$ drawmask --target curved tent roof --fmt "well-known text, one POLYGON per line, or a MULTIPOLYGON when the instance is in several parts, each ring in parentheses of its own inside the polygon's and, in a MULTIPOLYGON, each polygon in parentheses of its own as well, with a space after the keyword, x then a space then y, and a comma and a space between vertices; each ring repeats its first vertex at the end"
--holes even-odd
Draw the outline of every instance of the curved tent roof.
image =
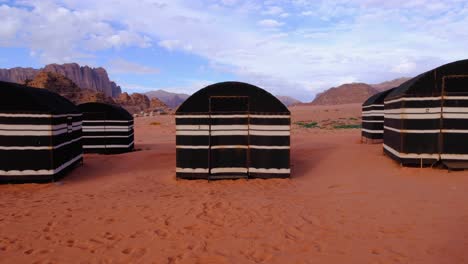
POLYGON ((405 96, 416 97, 441 96, 442 79, 447 76, 454 75, 465 75, 468 71, 468 60, 461 60, 443 65, 439 67, 419 75, 414 78, 409 80, 401 85, 392 92, 387 96, 386 100, 396 99, 405 96))
POLYGON ((248 96, 250 101, 250 112, 263 113, 289 113, 288 108, 274 96, 268 92, 256 86, 250 84, 239 82, 223 82, 208 86, 200 90, 187 99, 178 109, 176 113, 204 113, 209 112, 209 98, 212 96, 248 96))
POLYGON ((391 89, 375 94, 368 98, 362 105, 363 106, 367 106, 375 104, 383 104, 384 100, 395 88, 391 88, 391 89))
POLYGON ((65 98, 53 92, 46 90, 47 89, 34 88, 14 83, 0 81, 0 112, 5 113, 46 113, 51 114, 74 113, 79 113, 79 112, 75 105, 65 98))
POLYGON ((111 120, 133 120, 133 117, 128 111, 123 108, 119 106, 104 103, 92 102, 88 102, 90 103, 86 103, 78 105, 78 108, 83 112, 105 112, 106 114, 106 119, 111 120))

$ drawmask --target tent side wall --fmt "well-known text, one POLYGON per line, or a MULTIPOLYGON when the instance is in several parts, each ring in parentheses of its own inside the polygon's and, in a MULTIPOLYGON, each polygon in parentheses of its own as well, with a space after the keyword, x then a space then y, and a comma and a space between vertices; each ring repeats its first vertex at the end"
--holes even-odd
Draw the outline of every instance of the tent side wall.
POLYGON ((78 106, 83 113, 83 146, 85 153, 115 154, 129 152, 133 151, 134 147, 134 121, 132 116, 123 109, 110 105, 98 103, 87 103, 78 106))
MULTIPOLYGON (((55 115, 43 113, 39 114, 22 114, 0 113, 0 125, 3 129, 0 132, 0 182, 7 183, 36 182, 46 182, 62 177, 64 173, 82 160, 81 140, 81 125, 80 120, 76 124, 74 132, 69 132, 68 128, 67 115, 55 115)), ((79 116, 74 116, 79 120, 79 116)))
POLYGON ((362 132, 361 141, 364 143, 373 144, 382 143, 384 135, 384 101, 387 95, 391 93, 395 89, 393 88, 388 90, 381 92, 372 96, 363 104, 362 109, 362 132))

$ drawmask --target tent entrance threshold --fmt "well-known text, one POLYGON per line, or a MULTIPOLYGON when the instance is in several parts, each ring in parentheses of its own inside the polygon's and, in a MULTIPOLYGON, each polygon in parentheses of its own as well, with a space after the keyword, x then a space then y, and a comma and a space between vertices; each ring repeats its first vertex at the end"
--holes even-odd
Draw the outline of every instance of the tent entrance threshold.
POLYGON ((463 170, 468 169, 468 161, 442 161, 442 164, 450 171, 459 171, 463 170))

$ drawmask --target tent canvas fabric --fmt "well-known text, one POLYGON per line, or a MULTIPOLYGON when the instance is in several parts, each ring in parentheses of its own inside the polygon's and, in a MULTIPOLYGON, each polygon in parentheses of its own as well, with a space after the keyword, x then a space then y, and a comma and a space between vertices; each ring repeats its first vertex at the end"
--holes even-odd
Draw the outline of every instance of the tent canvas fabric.
POLYGON ((186 100, 178 109, 176 113, 176 173, 178 178, 193 179, 221 179, 230 175, 242 175, 248 178, 285 178, 290 176, 290 112, 277 98, 260 88, 249 84, 237 82, 225 82, 209 86, 199 91, 186 100))
POLYGON ((90 102, 79 105, 78 107, 83 114, 83 148, 85 153, 90 153, 113 154, 133 151, 134 147, 134 120, 132 115, 122 107, 103 103, 90 102))
POLYGON ((362 135, 361 140, 363 143, 367 143, 374 144, 383 142, 384 126, 384 100, 387 95, 392 92, 394 88, 376 94, 370 97, 363 103, 362 108, 362 130, 361 128, 362 135))
POLYGON ((43 89, 27 87, 17 84, 0 81, 0 182, 4 183, 37 182, 51 181, 59 178, 76 165, 81 163, 83 156, 81 141, 82 135, 82 115, 73 103, 55 93, 43 89))
POLYGON ((468 161, 468 59, 447 64, 422 74, 404 83, 387 96, 385 100, 384 143, 384 149, 385 153, 402 164, 412 166, 427 166, 439 161, 468 161))

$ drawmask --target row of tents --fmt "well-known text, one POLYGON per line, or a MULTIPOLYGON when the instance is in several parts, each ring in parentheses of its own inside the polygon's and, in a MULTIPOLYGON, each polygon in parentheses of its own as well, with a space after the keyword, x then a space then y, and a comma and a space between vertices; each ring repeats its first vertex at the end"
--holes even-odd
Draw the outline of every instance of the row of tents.
POLYGON ((448 167, 468 167, 468 60, 463 60, 444 65, 424 73, 408 81, 397 87, 370 97, 362 106, 362 136, 363 142, 372 143, 383 143, 383 150, 391 158, 406 166, 431 166, 439 162, 443 163, 448 167))
MULTIPOLYGON (((260 88, 249 84, 237 82, 225 82, 212 85, 200 90, 185 101, 176 111, 176 173, 178 178, 191 179, 265 178, 285 178, 290 176, 290 112, 277 98, 260 88)), ((88 103, 76 106, 65 98, 43 89, 32 88, 16 84, 0 82, 0 97, 2 101, 0 105, 0 182, 25 182, 50 181, 58 178, 82 162, 84 152, 105 153, 120 153, 133 150, 134 146, 133 117, 124 109, 113 105, 94 103, 88 103)))
POLYGON ((125 110, 117 106, 98 103, 87 103, 76 106, 68 100, 55 93, 42 89, 27 87, 22 85, 4 82, 0 82, 0 182, 37 182, 50 181, 58 178, 83 161, 83 153, 119 153, 133 150, 133 117, 125 110))

